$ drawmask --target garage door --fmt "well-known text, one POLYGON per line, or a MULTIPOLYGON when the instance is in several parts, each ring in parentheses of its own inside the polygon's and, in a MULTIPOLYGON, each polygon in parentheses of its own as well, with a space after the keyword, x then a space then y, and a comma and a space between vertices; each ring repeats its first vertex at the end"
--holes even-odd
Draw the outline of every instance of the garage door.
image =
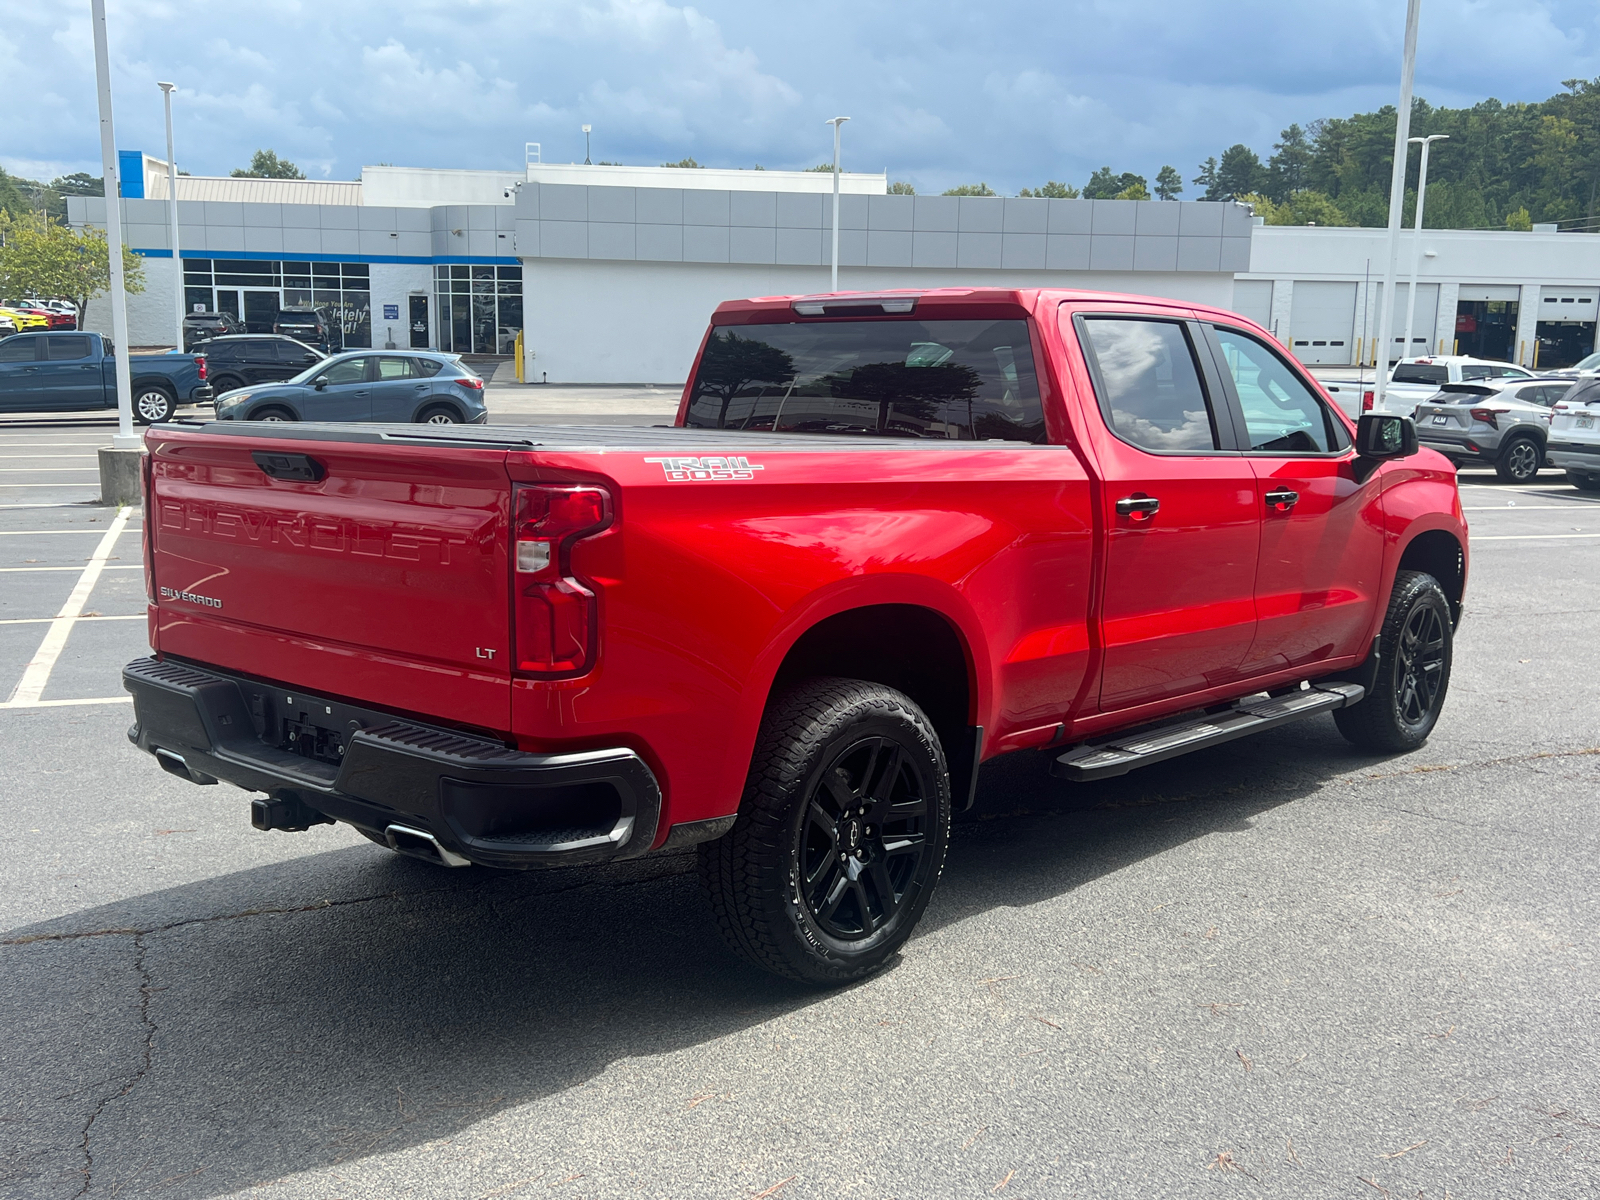
POLYGON ((1353 362, 1354 350, 1353 332, 1357 284, 1353 282, 1295 281, 1292 294, 1290 332, 1292 353, 1301 361, 1309 365, 1348 365, 1353 362))
MULTIPOLYGON (((1396 288, 1396 300, 1391 319, 1390 359, 1395 360, 1401 357, 1418 357, 1440 352, 1435 336, 1440 289, 1437 283, 1419 283, 1418 288, 1411 347, 1405 348, 1404 341, 1409 284, 1401 281, 1396 288)), ((1381 312, 1382 287, 1380 283, 1373 286, 1371 323, 1375 328, 1381 312)))
POLYGON ((1235 280, 1232 310, 1271 331, 1271 313, 1273 290, 1273 280, 1235 280))

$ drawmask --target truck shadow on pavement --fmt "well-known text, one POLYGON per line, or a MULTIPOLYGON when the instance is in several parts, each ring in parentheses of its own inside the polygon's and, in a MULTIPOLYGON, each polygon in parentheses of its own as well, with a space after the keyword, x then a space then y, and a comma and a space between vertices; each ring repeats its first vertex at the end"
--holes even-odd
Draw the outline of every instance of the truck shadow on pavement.
MULTIPOLYGON (((7 933, 0 954, 8 962, 7 1041, 30 1045, 0 1068, 0 1084, 12 1099, 0 1162, 0 1193, 73 1196, 88 1178, 87 1194, 136 1193, 165 1180, 163 1197, 202 1197, 447 1137, 508 1108, 576 1087, 634 1058, 667 1054, 729 1036, 826 998, 742 965, 723 948, 698 889, 692 852, 612 867, 529 873, 441 870, 363 845, 209 879, 7 933)), ((1075 791, 1048 778, 1043 756, 1016 757, 986 766, 977 812, 957 826, 943 880, 918 936, 1002 908, 1035 904, 1199 837, 1248 830, 1257 815, 1313 793, 1332 776, 1361 765, 1327 722, 1314 722, 1075 791)))

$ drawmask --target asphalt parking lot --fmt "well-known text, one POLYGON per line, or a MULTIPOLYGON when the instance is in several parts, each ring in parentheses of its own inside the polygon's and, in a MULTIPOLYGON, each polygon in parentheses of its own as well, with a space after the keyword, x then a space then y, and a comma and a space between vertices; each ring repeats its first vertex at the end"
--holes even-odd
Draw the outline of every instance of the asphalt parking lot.
MULTIPOLYGON (((1587 1198, 1600 1194, 1600 666, 1600 500, 1580 496, 1554 471, 1522 489, 1462 474, 1475 557, 1449 702, 1430 744, 1403 759, 1359 756, 1324 717, 1077 790, 1049 781, 1041 759, 1012 757, 985 768, 978 817, 957 827, 942 885, 920 929, 892 970, 838 993, 805 992, 740 965, 721 948, 686 855, 547 873, 448 872, 389 854, 343 826, 265 835, 249 828, 245 792, 178 782, 128 746, 119 667, 146 651, 137 511, 95 507, 101 425, 38 421, 0 426, 0 818, 11 839, 0 886, 0 1196, 307 1197, 1153 1197, 1206 1195, 1587 1198)), ((496 415, 514 421, 605 417, 646 423, 669 420, 676 394, 509 396, 496 415)))

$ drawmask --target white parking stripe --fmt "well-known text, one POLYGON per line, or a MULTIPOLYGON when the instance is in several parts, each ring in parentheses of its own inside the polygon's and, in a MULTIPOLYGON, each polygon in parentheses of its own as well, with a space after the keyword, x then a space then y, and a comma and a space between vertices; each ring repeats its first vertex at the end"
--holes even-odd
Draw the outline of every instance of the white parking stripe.
MULTIPOLYGON (((0 504, 0 510, 7 509, 56 509, 65 508, 83 511, 93 506, 93 502, 60 502, 54 503, 41 502, 37 503, 26 503, 0 504)), ((136 507, 133 511, 137 516, 141 510, 136 507)))
POLYGON ((9 699, 0 708, 36 707, 74 623, 78 619, 114 548, 118 537, 130 519, 133 510, 125 507, 120 510, 97 547, 71 593, 47 631, 39 649, 25 669, 21 679, 9 699))
POLYGON ((29 704, 0 704, 0 710, 11 709, 29 709, 74 706, 132 703, 132 696, 73 699, 42 700, 29 704))
POLYGON ((1504 535, 1486 536, 1470 535, 1469 540, 1473 543, 1488 541, 1560 540, 1587 539, 1600 538, 1600 533, 1572 533, 1568 534, 1532 535, 1504 535))
MULTIPOLYGON (((66 528, 51 530, 0 530, 0 536, 54 536, 64 534, 103 534, 104 530, 98 529, 94 530, 66 528)), ((130 526, 124 533, 135 533, 140 532, 140 527, 130 526)))
MULTIPOLYGON (((0 572, 9 573, 64 572, 79 570, 76 566, 23 566, 21 567, 0 567, 0 572)), ((142 564, 108 564, 101 566, 102 570, 142 570, 142 564)))
POLYGON ((0 468, 0 473, 97 473, 98 468, 0 468))
MULTIPOLYGON (((133 615, 84 615, 77 618, 78 622, 105 621, 122 621, 133 620, 144 621, 148 619, 146 614, 137 614, 133 615)), ((13 618, 9 619, 0 619, 0 626, 10 625, 50 623, 58 618, 13 618)))
POLYGON ((1552 510, 1581 511, 1582 505, 1572 504, 1550 505, 1516 504, 1503 506, 1463 506, 1463 512, 1506 512, 1545 511, 1552 510))

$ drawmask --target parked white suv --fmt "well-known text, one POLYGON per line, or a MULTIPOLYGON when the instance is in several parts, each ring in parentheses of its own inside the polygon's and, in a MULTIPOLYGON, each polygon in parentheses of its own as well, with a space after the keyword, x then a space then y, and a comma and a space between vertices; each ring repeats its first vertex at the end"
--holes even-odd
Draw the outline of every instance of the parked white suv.
MULTIPOLYGON (((1412 417, 1417 405, 1437 393, 1444 384, 1453 383, 1535 378, 1534 372, 1507 362, 1462 356, 1432 356, 1400 360, 1393 368, 1385 394, 1385 411, 1412 417)), ((1362 411, 1373 411, 1374 392, 1368 391, 1363 394, 1362 411)))
POLYGON ((1600 378, 1589 377, 1574 385, 1552 408, 1552 420, 1547 439, 1546 460, 1550 466, 1563 468, 1573 485, 1584 491, 1600 492, 1600 378))

